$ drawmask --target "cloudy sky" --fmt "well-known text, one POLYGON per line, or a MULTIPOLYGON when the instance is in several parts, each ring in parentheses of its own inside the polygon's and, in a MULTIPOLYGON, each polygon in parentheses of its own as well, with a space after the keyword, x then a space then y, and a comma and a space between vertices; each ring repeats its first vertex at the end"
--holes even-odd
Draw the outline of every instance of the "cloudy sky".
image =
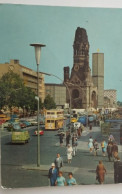
MULTIPOLYGON (((90 46, 90 50, 89 54, 90 58, 89 63, 92 70, 92 53, 96 52, 99 47, 100 52, 104 53, 105 76, 104 87, 106 89, 117 89, 117 98, 122 101, 122 33, 122 9, 98 8, 91 8, 69 7, 44 6, 24 5, 2 5, 1 3, 0 8, 0 63, 9 62, 10 59, 19 59, 21 64, 30 68, 36 70, 36 64, 35 60, 34 49, 28 45, 31 43, 41 43, 46 44, 46 48, 42 48, 40 66, 40 71, 54 74, 58 76, 63 79, 63 66, 70 66, 70 70, 73 65, 73 47, 72 47, 75 35, 75 31, 78 27, 82 27, 86 29, 90 46)), ((60 83, 60 81, 52 77, 46 77, 45 78, 46 82, 60 83)))

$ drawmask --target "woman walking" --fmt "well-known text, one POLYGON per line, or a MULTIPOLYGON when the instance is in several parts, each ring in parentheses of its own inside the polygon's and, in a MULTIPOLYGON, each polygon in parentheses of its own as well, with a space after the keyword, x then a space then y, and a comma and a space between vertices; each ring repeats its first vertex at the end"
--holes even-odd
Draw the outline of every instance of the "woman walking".
POLYGON ((76 185, 77 184, 75 178, 74 179, 73 175, 71 171, 68 175, 69 177, 67 181, 67 185, 70 186, 76 185))
POLYGON ((59 171, 58 176, 55 183, 56 186, 65 186, 66 184, 65 177, 64 179, 62 171, 59 171))
POLYGON ((104 157, 106 153, 107 144, 104 139, 101 143, 102 153, 104 157))
POLYGON ((93 143, 94 149, 94 155, 97 156, 98 155, 97 151, 99 148, 99 146, 97 140, 95 139, 93 143))
POLYGON ((106 171, 106 170, 101 160, 100 159, 98 166, 97 164, 96 173, 96 181, 97 179, 99 183, 102 184, 104 183, 104 179, 106 171))
POLYGON ((90 136, 88 144, 89 149, 90 153, 93 151, 93 141, 92 136, 90 136))
POLYGON ((63 134, 61 133, 59 137, 60 143, 61 148, 63 144, 63 134))
POLYGON ((71 146, 69 145, 71 144, 68 144, 67 151, 67 157, 68 163, 71 163, 73 150, 71 146))

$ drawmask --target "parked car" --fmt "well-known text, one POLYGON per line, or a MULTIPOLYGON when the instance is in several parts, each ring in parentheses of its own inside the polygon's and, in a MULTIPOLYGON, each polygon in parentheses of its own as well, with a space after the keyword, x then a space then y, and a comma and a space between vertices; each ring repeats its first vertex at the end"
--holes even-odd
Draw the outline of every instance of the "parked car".
POLYGON ((21 128, 20 123, 14 122, 12 123, 10 123, 7 128, 8 131, 16 131, 21 130, 21 128))
POLYGON ((10 123, 9 121, 5 121, 7 122, 2 123, 3 127, 5 128, 9 127, 7 126, 11 124, 10 123))
POLYGON ((0 114, 0 120, 3 122, 10 120, 10 117, 5 114, 0 114))
POLYGON ((27 127, 25 123, 21 122, 20 123, 21 128, 26 128, 27 127))
POLYGON ((28 121, 30 122, 32 126, 34 126, 38 124, 38 122, 34 119, 29 119, 28 121))
POLYGON ((27 127, 31 126, 31 123, 28 121, 24 120, 20 120, 21 123, 25 124, 26 128, 27 127))
MULTIPOLYGON (((44 131, 40 129, 39 132, 40 135, 44 135, 44 131)), ((38 135, 38 130, 35 130, 34 134, 37 135, 38 135)))

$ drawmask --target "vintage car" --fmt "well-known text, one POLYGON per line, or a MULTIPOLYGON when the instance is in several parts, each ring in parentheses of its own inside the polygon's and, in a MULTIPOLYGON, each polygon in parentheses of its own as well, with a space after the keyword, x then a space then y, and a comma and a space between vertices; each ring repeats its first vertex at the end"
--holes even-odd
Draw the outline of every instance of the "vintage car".
MULTIPOLYGON (((40 135, 44 135, 44 131, 40 129, 39 132, 40 135)), ((35 130, 34 133, 36 135, 38 135, 38 130, 35 130)))

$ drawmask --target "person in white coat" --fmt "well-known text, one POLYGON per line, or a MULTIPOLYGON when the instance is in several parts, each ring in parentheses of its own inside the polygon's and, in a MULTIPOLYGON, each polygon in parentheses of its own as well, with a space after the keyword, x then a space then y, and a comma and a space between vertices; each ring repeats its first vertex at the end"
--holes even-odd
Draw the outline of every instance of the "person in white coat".
POLYGON ((72 148, 73 147, 69 145, 71 144, 68 144, 67 151, 67 157, 68 163, 71 163, 73 150, 72 148))

